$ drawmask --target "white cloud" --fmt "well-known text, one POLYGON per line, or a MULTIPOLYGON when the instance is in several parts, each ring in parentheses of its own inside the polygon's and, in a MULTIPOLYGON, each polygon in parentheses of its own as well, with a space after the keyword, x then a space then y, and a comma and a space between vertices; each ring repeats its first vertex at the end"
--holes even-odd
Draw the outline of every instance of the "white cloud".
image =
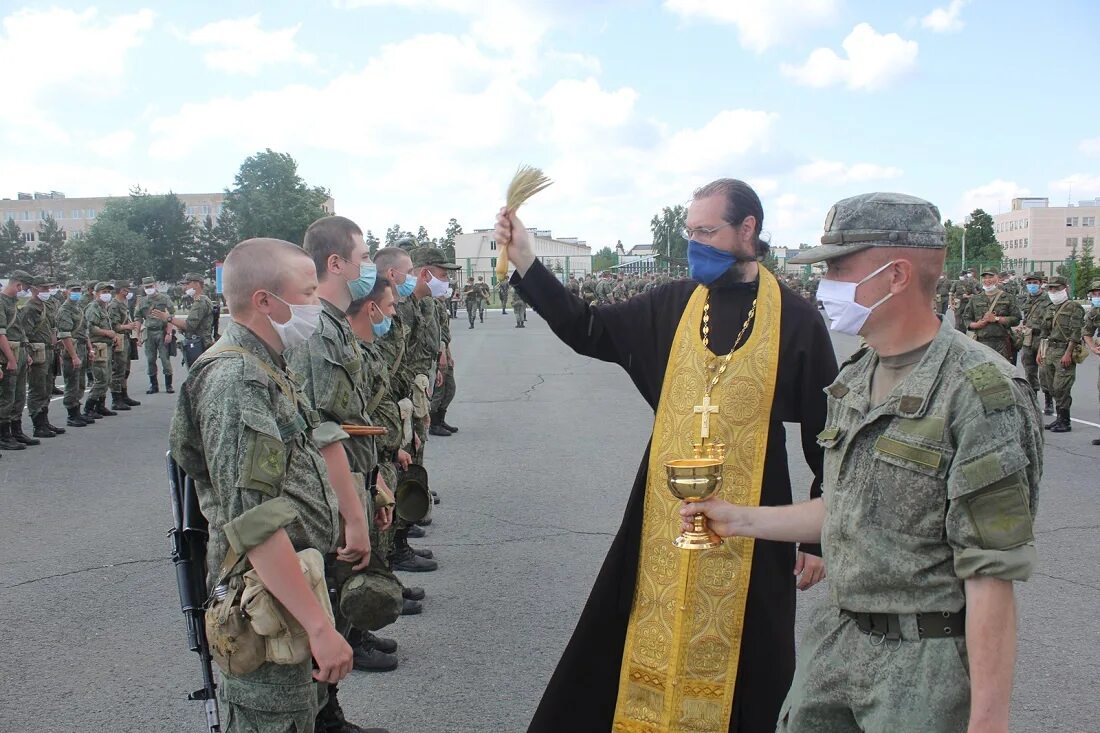
POLYGON ((958 214, 950 218, 960 219, 979 207, 991 215, 1010 210, 1012 198, 1030 196, 1030 190, 1014 182, 1001 179, 996 179, 991 182, 964 192, 958 214))
POLYGON ((124 170, 116 165, 86 165, 75 163, 59 163, 34 160, 23 162, 6 162, 0 169, 0 191, 8 192, 23 191, 46 191, 59 189, 71 198, 87 196, 126 196, 132 186, 139 184, 150 191, 166 193, 174 188, 179 191, 179 181, 151 180, 147 177, 143 178, 136 170, 124 170))
POLYGON ((800 83, 812 87, 826 87, 842 83, 852 90, 873 91, 883 89, 915 67, 918 50, 917 41, 906 41, 896 34, 879 34, 868 23, 859 23, 841 44, 847 57, 843 59, 831 49, 822 47, 813 51, 802 66, 782 65, 782 71, 800 83))
POLYGON ((953 0, 945 7, 937 7, 921 19, 921 26, 934 32, 940 33, 955 32, 961 31, 965 24, 960 18, 961 11, 968 0, 953 0))
POLYGON ((835 17, 838 4, 835 0, 724 0, 665 0, 664 7, 669 11, 685 19, 717 22, 737 26, 740 45, 759 54, 782 41, 789 40, 792 34, 804 29, 821 25, 835 17))
POLYGON ((257 14, 246 18, 221 20, 210 23, 187 34, 186 39, 191 44, 209 49, 202 55, 206 65, 213 69, 230 73, 254 75, 267 66, 282 64, 312 65, 316 61, 314 56, 299 49, 295 37, 302 24, 280 29, 265 30, 260 27, 261 16, 257 14))
POLYGON ((798 167, 795 172, 795 177, 804 182, 824 182, 838 184, 898 178, 903 175, 902 169, 892 166, 886 166, 870 163, 858 163, 849 165, 839 162, 820 159, 798 167))
POLYGON ((1079 151, 1087 155, 1100 155, 1100 137, 1087 139, 1081 141, 1079 145, 1079 151))
POLYGON ((130 130, 120 130, 92 140, 87 143, 86 147, 96 154, 103 157, 112 158, 119 156, 129 151, 135 140, 135 134, 130 130))
POLYGON ((1100 195, 1100 175, 1083 173, 1077 173, 1055 181, 1050 182, 1049 187, 1052 193, 1062 193, 1070 195, 1074 198, 1089 198, 1100 195))

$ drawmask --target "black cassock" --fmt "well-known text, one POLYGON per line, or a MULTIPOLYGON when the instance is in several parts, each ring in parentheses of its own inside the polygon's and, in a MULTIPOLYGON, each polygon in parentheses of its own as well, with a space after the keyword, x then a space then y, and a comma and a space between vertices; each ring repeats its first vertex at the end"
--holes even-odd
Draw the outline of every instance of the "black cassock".
MULTIPOLYGON (((614 715, 624 644, 636 580, 649 456, 648 446, 641 463, 619 528, 572 637, 550 681, 529 728, 529 733, 582 733, 610 731, 614 715)), ((514 273, 511 283, 564 343, 580 354, 619 364, 625 369, 644 398, 656 411, 671 347, 679 322, 697 282, 684 280, 660 286, 620 304, 591 307, 571 293, 537 260, 522 279, 514 273)), ((744 629, 730 730, 740 733, 772 733, 784 697, 790 685, 794 670, 795 546, 787 543, 756 541, 744 620, 744 629)), ((823 452, 815 441, 827 418, 824 390, 837 375, 837 365, 827 328, 814 306, 781 284, 782 311, 778 370, 760 499, 762 505, 790 505, 792 499, 783 422, 800 422, 804 456, 815 477, 809 494, 819 497, 823 452)), ((758 283, 737 283, 729 271, 711 286, 710 347, 716 355, 726 355, 748 314, 758 283)), ((804 551, 820 555, 818 546, 803 546, 804 551)))

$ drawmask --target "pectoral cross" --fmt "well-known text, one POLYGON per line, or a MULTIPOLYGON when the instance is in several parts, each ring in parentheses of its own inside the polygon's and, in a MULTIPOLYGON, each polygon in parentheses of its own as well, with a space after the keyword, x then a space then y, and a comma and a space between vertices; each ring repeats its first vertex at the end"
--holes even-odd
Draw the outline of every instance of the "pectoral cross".
POLYGON ((695 414, 701 414, 701 422, 700 435, 703 440, 709 438, 710 420, 711 414, 719 414, 719 406, 711 404, 710 397, 710 393, 705 393, 701 405, 696 405, 693 409, 695 414))

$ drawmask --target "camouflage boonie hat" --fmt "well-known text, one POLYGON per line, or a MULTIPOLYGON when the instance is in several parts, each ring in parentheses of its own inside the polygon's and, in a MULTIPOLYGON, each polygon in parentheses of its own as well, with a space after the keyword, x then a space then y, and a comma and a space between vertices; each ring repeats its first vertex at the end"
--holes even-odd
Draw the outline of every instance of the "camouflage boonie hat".
POLYGON ((1056 275, 1049 278, 1048 282, 1048 286, 1055 286, 1068 287, 1068 282, 1066 278, 1060 275, 1056 275))
POLYGON ((442 250, 432 247, 423 246, 415 248, 410 252, 410 256, 415 267, 436 266, 448 270, 454 271, 461 270, 461 266, 453 262, 448 261, 442 250))
POLYGON ((874 247, 912 247, 942 249, 946 246, 946 231, 941 223, 939 209, 929 202, 913 196, 897 193, 875 192, 851 197, 837 202, 828 213, 820 246, 801 252, 788 261, 793 264, 811 264, 845 256, 874 247))
POLYGON ((113 283, 104 281, 96 283, 95 290, 97 292, 104 290, 115 290, 115 287, 113 283))
POLYGON ((1025 280, 1034 280, 1045 281, 1046 277, 1045 272, 1041 271, 1035 271, 1025 275, 1025 280))
POLYGON ((1088 288, 1088 292, 1100 291, 1100 279, 1094 279, 1090 284, 1088 288))
POLYGON ((28 285, 34 281, 34 277, 29 273, 23 270, 18 269, 11 271, 8 277, 9 281, 16 280, 28 285))
POLYGON ((156 281, 154 277, 144 277, 142 280, 142 285, 155 285, 156 281))
POLYGON ((370 631, 380 629, 394 622, 400 615, 403 605, 402 586, 393 574, 385 570, 369 567, 363 571, 353 575, 344 582, 341 588, 339 606, 341 614, 357 628, 370 631))
POLYGON ((202 282, 206 279, 204 277, 201 273, 191 272, 186 272, 178 283, 182 284, 194 282, 202 282))

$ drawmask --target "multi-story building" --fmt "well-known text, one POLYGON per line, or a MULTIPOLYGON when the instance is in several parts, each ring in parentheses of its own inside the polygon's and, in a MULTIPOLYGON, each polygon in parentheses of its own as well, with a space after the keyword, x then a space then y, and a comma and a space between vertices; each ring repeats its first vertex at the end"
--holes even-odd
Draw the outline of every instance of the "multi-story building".
POLYGON ((1011 211, 993 215, 995 234, 1007 260, 1036 261, 1061 261, 1070 256, 1074 249, 1079 253, 1087 241, 1094 245, 1100 237, 1100 199, 1078 201, 1078 205, 1050 206, 1048 198, 1017 198, 1012 200, 1011 211))
MULTIPOLYGON (((528 233, 535 254, 549 267, 560 273, 571 273, 580 276, 591 271, 592 250, 584 241, 576 238, 554 238, 551 231, 528 227, 528 233)), ((472 232, 456 235, 454 245, 456 262, 463 266, 464 277, 460 277, 460 285, 468 278, 480 275, 491 281, 491 274, 495 267, 499 251, 492 229, 479 229, 472 232)))

